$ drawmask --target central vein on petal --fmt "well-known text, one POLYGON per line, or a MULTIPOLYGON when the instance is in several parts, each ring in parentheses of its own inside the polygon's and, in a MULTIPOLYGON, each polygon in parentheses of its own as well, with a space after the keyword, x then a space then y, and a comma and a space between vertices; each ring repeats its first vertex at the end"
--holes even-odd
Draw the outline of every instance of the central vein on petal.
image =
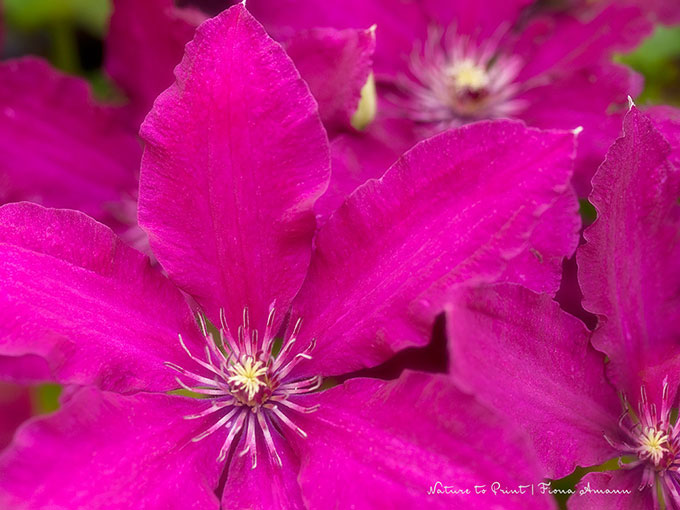
POLYGON ((180 336, 180 343, 192 361, 202 369, 198 372, 190 371, 171 362, 164 363, 196 386, 191 386, 178 377, 177 382, 182 388, 203 396, 210 402, 210 406, 197 414, 184 417, 188 420, 216 416, 215 422, 192 440, 199 441, 221 430, 229 431, 217 459, 219 463, 226 459, 231 448, 241 444, 240 455, 250 454, 253 470, 257 464, 258 441, 264 441, 266 450, 274 464, 280 467, 282 463, 276 448, 274 438, 276 433, 286 439, 285 431, 291 431, 303 438, 307 437, 306 432, 294 423, 295 413, 310 413, 317 410, 318 406, 306 407, 294 402, 299 396, 316 391, 321 385, 322 380, 320 376, 302 378, 295 378, 295 369, 302 361, 311 359, 311 353, 316 345, 313 339, 305 349, 294 354, 302 322, 299 318, 276 356, 274 353, 274 334, 273 330, 275 311, 272 303, 263 334, 251 327, 247 307, 243 313, 243 321, 234 337, 230 330, 223 310, 220 315, 220 328, 217 335, 208 330, 206 319, 199 315, 199 321, 205 342, 204 355, 200 357, 193 354, 180 336))

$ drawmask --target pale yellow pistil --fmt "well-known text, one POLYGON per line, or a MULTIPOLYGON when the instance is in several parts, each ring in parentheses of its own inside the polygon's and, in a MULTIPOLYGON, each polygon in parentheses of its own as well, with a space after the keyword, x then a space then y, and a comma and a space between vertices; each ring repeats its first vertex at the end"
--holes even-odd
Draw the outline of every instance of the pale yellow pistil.
POLYGON ((261 387, 267 386, 264 380, 267 370, 262 361, 255 361, 252 357, 248 356, 242 361, 236 363, 230 367, 229 371, 232 375, 229 377, 228 382, 244 391, 248 400, 252 400, 261 387))
POLYGON ((448 73, 454 81, 455 88, 460 91, 467 90, 477 92, 488 86, 489 82, 489 77, 485 68, 477 64, 472 59, 464 59, 454 64, 449 68, 448 73))
POLYGON ((665 453, 669 451, 665 445, 666 445, 669 439, 667 434, 653 427, 649 427, 641 434, 639 441, 640 446, 637 449, 638 453, 649 457, 655 465, 658 465, 661 461, 665 453))

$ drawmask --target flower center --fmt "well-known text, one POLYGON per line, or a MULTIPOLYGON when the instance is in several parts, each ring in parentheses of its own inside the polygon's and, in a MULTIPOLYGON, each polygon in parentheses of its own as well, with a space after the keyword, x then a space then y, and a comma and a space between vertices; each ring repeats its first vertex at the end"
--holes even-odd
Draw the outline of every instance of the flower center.
POLYGON ((293 349, 300 331, 302 320, 298 319, 289 336, 285 338, 277 356, 273 354, 275 341, 273 329, 275 311, 272 303, 263 335, 250 327, 248 309, 244 309, 243 322, 234 337, 227 324, 225 314, 221 312, 221 327, 216 335, 209 331, 204 317, 199 316, 199 321, 206 344, 203 357, 197 357, 188 349, 180 335, 179 340, 190 359, 202 369, 201 373, 191 371, 167 361, 166 366, 178 372, 186 379, 193 381, 194 387, 177 378, 177 382, 182 388, 202 396, 210 402, 210 406, 200 413, 184 418, 195 419, 215 415, 215 423, 192 440, 199 441, 221 429, 229 430, 217 459, 219 463, 224 461, 232 447, 243 445, 238 455, 250 454, 253 470, 257 464, 258 435, 264 441, 266 450, 274 464, 280 467, 282 463, 275 445, 274 434, 279 434, 285 438, 284 430, 295 432, 304 439, 308 435, 293 422, 295 413, 310 413, 317 410, 318 406, 305 407, 294 402, 298 396, 316 391, 321 385, 321 377, 296 378, 294 369, 301 361, 311 359, 310 355, 315 345, 314 340, 301 352, 293 355, 293 349))
POLYGON ((463 59, 463 60, 452 64, 447 71, 454 84, 455 88, 458 92, 472 91, 477 92, 489 85, 489 76, 485 69, 470 59, 463 59))
POLYGON ((660 496, 665 501, 674 501, 680 509, 680 495, 677 490, 680 486, 680 429, 675 422, 671 424, 671 402, 669 398, 669 385, 666 377, 663 386, 660 413, 655 404, 648 401, 645 388, 641 386, 641 393, 636 412, 635 413, 624 396, 623 403, 624 411, 619 421, 621 440, 613 441, 605 436, 610 445, 615 448, 621 457, 634 457, 629 463, 619 459, 619 466, 624 469, 640 469, 642 474, 639 489, 652 488, 652 496, 657 503, 660 496))
POLYGON ((659 465, 664 455, 671 452, 670 451, 667 446, 669 440, 669 436, 665 431, 659 430, 654 427, 647 427, 642 433, 639 438, 639 445, 636 451, 640 459, 651 459, 655 466, 659 465))
POLYGON ((251 356, 246 356, 240 361, 236 361, 232 366, 228 368, 228 373, 232 375, 227 380, 232 386, 232 393, 238 394, 243 392, 245 395, 246 403, 253 400, 261 387, 267 387, 266 376, 267 370, 262 361, 257 361, 251 356))
POLYGON ((524 108, 524 103, 515 97, 521 89, 516 80, 523 62, 517 57, 504 54, 499 50, 499 42, 504 34, 502 30, 485 41, 477 42, 466 35, 456 34, 455 28, 450 27, 445 31, 435 28, 430 29, 426 43, 414 49, 409 61, 409 74, 396 81, 397 93, 391 100, 399 116, 405 116, 415 122, 439 129, 444 129, 483 119, 512 116, 524 108))

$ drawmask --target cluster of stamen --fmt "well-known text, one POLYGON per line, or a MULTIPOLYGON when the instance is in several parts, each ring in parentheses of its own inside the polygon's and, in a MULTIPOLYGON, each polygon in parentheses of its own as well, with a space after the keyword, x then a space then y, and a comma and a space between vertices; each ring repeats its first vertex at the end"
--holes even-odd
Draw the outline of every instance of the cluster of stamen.
POLYGON ((642 388, 636 414, 624 396, 623 403, 624 411, 619 420, 619 427, 622 432, 622 441, 614 441, 605 435, 605 439, 620 453, 619 466, 624 469, 642 468, 642 479, 639 489, 651 488, 656 507, 660 508, 659 497, 663 498, 663 507, 680 509, 680 426, 675 422, 671 424, 671 403, 669 397, 669 385, 667 379, 663 383, 662 403, 660 413, 654 403, 649 403, 644 385, 642 388))
POLYGON ((397 83, 398 93, 390 98, 400 114, 416 122, 435 126, 439 129, 454 127, 476 120, 511 116, 520 111, 524 106, 523 102, 515 98, 521 89, 515 81, 522 66, 521 60, 515 56, 508 56, 499 51, 499 43, 506 30, 500 30, 484 42, 478 43, 470 36, 457 34, 454 26, 445 31, 431 26, 426 43, 415 46, 409 60, 409 74, 401 77, 397 83))
POLYGON ((291 413, 310 413, 317 410, 318 406, 304 407, 292 401, 297 396, 316 391, 321 385, 321 376, 298 379, 290 377, 291 372, 302 360, 311 359, 310 354, 314 348, 314 340, 301 352, 293 353, 302 323, 301 319, 297 320, 288 337, 284 339, 279 352, 275 356, 274 305, 271 304, 264 333, 261 338, 258 330, 251 328, 247 307, 243 313, 243 323, 238 329, 236 337, 231 334, 224 312, 220 313, 220 328, 214 333, 210 331, 204 317, 199 316, 199 323, 206 342, 203 359, 195 356, 187 347, 181 335, 178 339, 191 360, 204 369, 209 376, 201 375, 170 362, 165 364, 193 382, 192 386, 177 378, 178 384, 184 389, 201 396, 209 402, 209 406, 200 413, 184 417, 190 419, 203 418, 213 414, 217 416, 215 423, 192 440, 199 441, 222 429, 229 431, 218 457, 218 463, 225 460, 235 443, 244 443, 238 455, 250 454, 253 470, 257 464, 257 429, 261 431, 267 451, 274 464, 280 467, 282 462, 275 445, 273 433, 279 433, 285 437, 285 429, 292 431, 305 439, 308 435, 289 417, 291 413))

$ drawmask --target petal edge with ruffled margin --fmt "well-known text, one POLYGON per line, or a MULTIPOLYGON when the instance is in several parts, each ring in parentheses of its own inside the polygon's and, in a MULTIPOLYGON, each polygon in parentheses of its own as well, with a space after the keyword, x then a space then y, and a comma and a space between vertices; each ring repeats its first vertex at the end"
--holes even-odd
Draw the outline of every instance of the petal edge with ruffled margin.
POLYGON ((47 62, 33 56, 0 63, 0 199, 0 203, 30 200, 51 207, 61 207, 81 210, 101 221, 112 222, 111 205, 121 199, 122 194, 132 192, 136 185, 141 149, 135 135, 124 128, 116 110, 96 104, 86 80, 62 74, 51 68, 47 62))
POLYGON ((620 135, 621 123, 628 106, 628 97, 637 97, 642 90, 642 77, 630 69, 614 64, 606 64, 581 69, 550 77, 544 85, 532 87, 519 96, 518 100, 524 102, 527 106, 517 115, 528 124, 540 128, 583 129, 577 139, 577 153, 573 183, 579 197, 587 197, 591 190, 591 180, 611 144, 620 135))
POLYGON ((461 288, 452 293, 451 302, 447 307, 447 331, 449 338, 450 373, 455 382, 525 430, 532 439, 538 456, 546 467, 548 478, 560 478, 572 472, 577 465, 586 466, 596 465, 617 456, 604 437, 604 433, 615 438, 621 409, 617 393, 605 378, 604 357, 589 346, 590 333, 580 321, 560 309, 559 305, 548 296, 534 293, 522 287, 509 284, 491 286, 461 288))
POLYGON ((295 441, 293 446, 300 451, 301 467, 299 479, 303 497, 309 508, 457 508, 486 509, 499 504, 506 509, 555 508, 550 497, 537 495, 493 495, 490 484, 497 482, 504 488, 540 482, 543 475, 525 435, 506 420, 493 413, 470 396, 457 389, 445 375, 405 372, 398 380, 388 382, 375 379, 351 379, 344 384, 307 398, 310 403, 318 402, 321 408, 296 420, 309 437, 295 441), (428 493, 432 488, 443 490, 442 485, 471 490, 471 495, 428 493), (486 494, 475 494, 474 485, 486 485, 486 494))
POLYGON ((186 365, 188 359, 180 346, 177 335, 181 333, 188 345, 202 345, 196 323, 181 293, 158 271, 152 267, 146 257, 121 242, 111 230, 77 211, 46 209, 36 204, 18 203, 0 207, 0 353, 11 369, 10 357, 17 356, 25 362, 27 355, 37 355, 46 359, 57 382, 73 384, 94 384, 102 388, 119 392, 175 389, 174 373, 163 365, 164 360, 186 365))
MULTIPOLYGON (((312 336, 318 341, 313 360, 298 367, 310 374, 336 375, 379 364, 403 348, 424 345, 428 341, 434 316, 440 312, 447 289, 467 279, 494 281, 502 277, 509 264, 519 263, 507 276, 520 281, 535 281, 531 273, 545 271, 536 257, 517 257, 532 247, 529 238, 545 212, 572 190, 569 186, 574 152, 574 136, 571 132, 535 130, 515 121, 486 121, 443 133, 416 145, 391 167, 380 180, 371 180, 357 189, 318 231, 308 277, 293 304, 293 316, 303 318, 300 346, 306 346, 312 336)), ((550 226, 568 237, 578 237, 572 224, 550 226)), ((559 258, 570 253, 545 254, 544 263, 554 263, 559 258)))
POLYGON ((220 447, 218 433, 194 444, 191 439, 200 433, 204 424, 197 420, 184 420, 183 416, 194 414, 202 407, 201 400, 175 396, 143 393, 131 396, 123 396, 84 387, 71 395, 61 410, 50 416, 32 420, 18 431, 14 441, 0 458, 0 507, 15 510, 70 510, 76 508, 92 510, 130 509, 147 510, 219 510, 219 502, 214 493, 223 467, 215 461, 220 447))
POLYGON ((670 146, 650 120, 633 106, 624 119, 624 135, 616 141, 593 179, 593 191, 589 199, 598 212, 598 218, 584 233, 586 243, 577 250, 579 280, 584 296, 583 305, 586 310, 598 315, 599 323, 592 340, 593 345, 609 357, 608 376, 617 389, 623 391, 635 407, 643 383, 651 402, 661 399, 663 379, 669 375, 671 403, 680 381, 680 206, 680 168, 676 168, 669 162, 670 146))
MULTIPOLYGON (((199 302, 210 319, 217 322, 219 309, 224 307, 228 325, 234 328, 241 323, 242 309, 248 305, 252 324, 262 332, 270 304, 276 299, 277 308, 285 311, 301 284, 308 266, 315 223, 313 204, 327 186, 330 173, 330 157, 327 137, 319 119, 316 103, 284 50, 271 39, 242 5, 237 5, 200 25, 192 42, 187 45, 184 59, 176 69, 177 83, 162 94, 140 130, 147 143, 142 162, 139 209, 139 222, 149 235, 152 250, 172 280, 199 302)), ((284 314, 279 312, 275 320, 280 321, 284 314)))

